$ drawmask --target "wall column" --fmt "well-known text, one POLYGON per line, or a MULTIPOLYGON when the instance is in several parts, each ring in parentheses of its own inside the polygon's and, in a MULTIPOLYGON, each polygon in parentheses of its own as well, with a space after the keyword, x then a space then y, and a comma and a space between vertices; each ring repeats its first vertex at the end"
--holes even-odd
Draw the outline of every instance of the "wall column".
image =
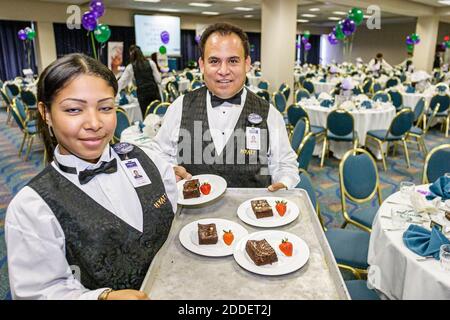
POLYGON ((438 34, 439 22, 439 16, 423 16, 418 18, 416 28, 416 32, 420 37, 421 40, 419 44, 414 47, 413 63, 416 70, 423 70, 428 72, 432 71, 438 34))
POLYGON ((40 21, 36 23, 37 27, 36 46, 36 53, 38 70, 39 74, 52 62, 57 59, 54 31, 52 22, 42 22, 40 21))

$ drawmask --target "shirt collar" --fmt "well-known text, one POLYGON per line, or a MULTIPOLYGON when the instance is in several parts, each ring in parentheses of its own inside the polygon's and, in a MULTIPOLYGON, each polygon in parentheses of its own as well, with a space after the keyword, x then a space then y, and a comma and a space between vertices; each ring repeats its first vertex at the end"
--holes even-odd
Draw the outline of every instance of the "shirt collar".
POLYGON ((54 155, 56 161, 62 165, 69 167, 73 167, 77 169, 77 173, 86 169, 94 169, 100 166, 101 162, 104 161, 109 162, 114 158, 114 154, 112 149, 108 144, 105 148, 101 156, 98 161, 94 164, 81 159, 76 156, 72 154, 68 155, 64 155, 60 153, 59 145, 55 148, 54 155))
MULTIPOLYGON (((245 86, 238 91, 242 90, 241 101, 240 107, 244 107, 243 106, 245 103, 247 92, 247 87, 246 89, 245 86)), ((211 95, 208 89, 207 91, 207 108, 210 109, 214 109, 211 105, 211 95)), ((232 106, 234 106, 227 103, 224 103, 224 104, 217 107, 218 108, 220 108, 224 106, 227 107, 232 106)))

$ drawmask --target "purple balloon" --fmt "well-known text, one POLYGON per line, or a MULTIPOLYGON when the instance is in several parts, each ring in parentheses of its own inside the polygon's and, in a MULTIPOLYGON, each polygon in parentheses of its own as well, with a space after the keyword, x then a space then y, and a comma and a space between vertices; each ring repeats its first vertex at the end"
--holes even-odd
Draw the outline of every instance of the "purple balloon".
POLYGON ((94 14, 96 18, 99 18, 103 16, 105 11, 105 8, 103 2, 98 0, 92 0, 90 3, 90 11, 94 14))
POLYGON ((307 42, 309 43, 305 43, 304 45, 305 51, 309 51, 312 47, 311 43, 307 42))
POLYGON ((18 34, 18 38, 23 41, 27 39, 27 35, 25 30, 21 29, 22 30, 19 30, 18 34))
POLYGON ((348 18, 346 19, 345 19, 342 25, 342 29, 343 33, 347 36, 349 36, 356 31, 356 23, 352 20, 348 18))
POLYGON ((328 34, 328 40, 331 45, 335 45, 339 43, 339 41, 336 37, 336 35, 332 32, 328 34))
POLYGON ((195 35, 195 40, 197 44, 199 44, 201 39, 201 36, 197 35, 196 37, 195 35))
POLYGON ((170 40, 170 37, 169 32, 165 31, 163 31, 160 36, 161 40, 163 43, 164 44, 168 44, 170 40))
POLYGON ((303 36, 301 40, 303 44, 305 44, 309 42, 308 38, 304 37, 303 36))
POLYGON ((301 48, 301 44, 300 43, 296 43, 296 49, 300 49, 301 48))
POLYGON ((97 25, 97 21, 94 13, 90 11, 86 12, 85 12, 82 17, 82 24, 85 29, 89 31, 93 31, 97 25))
POLYGON ((413 45, 414 43, 414 42, 409 35, 408 37, 407 35, 406 40, 406 44, 409 45, 413 45))
POLYGON ((420 39, 418 39, 413 43, 416 45, 420 43, 420 39))

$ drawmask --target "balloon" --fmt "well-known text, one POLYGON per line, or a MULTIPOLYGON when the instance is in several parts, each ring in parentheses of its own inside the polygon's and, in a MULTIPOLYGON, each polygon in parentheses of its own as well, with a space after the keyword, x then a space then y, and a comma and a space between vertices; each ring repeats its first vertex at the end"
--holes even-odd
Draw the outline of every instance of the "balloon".
POLYGON ((336 37, 336 35, 332 32, 328 34, 328 40, 331 45, 335 45, 339 43, 339 41, 336 37))
POLYGON ((414 43, 414 42, 409 35, 406 37, 406 44, 409 45, 413 45, 414 43))
POLYGON ((300 43, 296 43, 296 49, 300 49, 301 48, 301 44, 300 43))
POLYGON ((97 24, 97 21, 95 16, 93 12, 89 11, 87 12, 85 12, 82 17, 82 24, 84 28, 88 31, 93 31, 95 28, 97 24))
POLYGON ((450 48, 450 41, 448 41, 446 42, 445 43, 446 48, 450 48))
POLYGON ((26 32, 27 36, 27 39, 32 40, 35 38, 36 34, 35 30, 34 30, 30 28, 30 30, 26 32))
POLYGON ((345 19, 342 25, 342 30, 345 36, 349 36, 356 31, 356 25, 354 21, 348 18, 346 19, 345 19))
POLYGON ((197 35, 196 37, 195 35, 195 40, 197 44, 199 44, 201 39, 201 36, 197 35))
POLYGON ((418 35, 415 33, 410 36, 414 43, 414 44, 418 44, 420 42, 420 38, 419 35, 418 35))
POLYGON ((166 54, 167 50, 165 46, 163 44, 161 47, 160 45, 159 52, 162 54, 166 54))
POLYGON ((307 42, 309 43, 305 43, 304 45, 305 51, 309 51, 312 47, 311 43, 307 42))
POLYGON ((103 2, 98 0, 92 0, 90 3, 90 11, 94 14, 96 18, 99 18, 103 16, 105 11, 105 8, 103 2))
POLYGON ((304 44, 308 43, 309 39, 308 41, 308 37, 307 39, 304 35, 301 40, 303 44, 304 44))
POLYGON ((22 29, 18 31, 18 38, 23 41, 27 39, 27 35, 25 31, 22 29))
POLYGON ((450 36, 445 36, 444 39, 445 43, 446 42, 450 40, 450 36))
POLYGON ((303 37, 307 39, 311 38, 310 37, 310 31, 306 30, 307 31, 304 31, 303 37))
POLYGON ((354 21, 357 26, 359 26, 362 22, 364 18, 364 15, 362 10, 358 8, 352 8, 349 12, 348 18, 353 21, 354 21))
POLYGON ((342 40, 345 38, 345 35, 342 30, 342 25, 338 23, 333 29, 333 33, 334 33, 337 39, 342 40))
POLYGON ((104 42, 108 41, 111 35, 111 31, 108 25, 104 24, 98 24, 94 32, 95 39, 100 43, 104 43, 104 42))
POLYGON ((168 44, 170 40, 170 37, 169 32, 165 31, 164 31, 162 32, 161 32, 160 36, 161 40, 163 43, 164 44, 168 44))
POLYGON ((409 52, 413 52, 414 49, 414 45, 407 45, 407 51, 409 52))

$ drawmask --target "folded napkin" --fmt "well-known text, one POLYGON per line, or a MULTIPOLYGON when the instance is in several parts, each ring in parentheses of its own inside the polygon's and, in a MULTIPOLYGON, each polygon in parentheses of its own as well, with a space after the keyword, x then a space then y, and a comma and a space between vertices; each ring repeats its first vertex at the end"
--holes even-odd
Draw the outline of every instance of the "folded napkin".
POLYGON ((145 126, 143 129, 143 134, 151 138, 155 137, 160 128, 162 124, 162 120, 163 118, 155 114, 148 114, 144 121, 145 126))
POLYGON ((369 100, 365 100, 361 102, 361 107, 362 107, 366 109, 371 109, 372 107, 372 102, 369 100))
POLYGON ((437 209, 439 208, 440 200, 436 199, 430 202, 426 201, 422 194, 418 192, 413 192, 410 196, 410 201, 412 206, 416 212, 422 213, 432 213, 430 214, 436 213, 440 210, 437 209))
POLYGON ((421 256, 433 256, 437 260, 439 260, 440 246, 444 244, 450 244, 450 240, 448 239, 435 227, 430 231, 418 225, 412 224, 407 228, 403 235, 403 241, 406 246, 412 251, 417 254, 421 256))
POLYGON ((444 201, 449 200, 450 198, 450 179, 449 177, 441 176, 429 187, 431 194, 427 195, 427 199, 430 200, 435 199, 433 198, 439 197, 444 201))
POLYGON ((122 96, 122 93, 119 101, 119 105, 121 106, 124 105, 129 104, 129 101, 126 95, 124 93, 122 96))
POLYGON ((408 93, 415 93, 415 88, 411 86, 407 86, 405 92, 408 93))

